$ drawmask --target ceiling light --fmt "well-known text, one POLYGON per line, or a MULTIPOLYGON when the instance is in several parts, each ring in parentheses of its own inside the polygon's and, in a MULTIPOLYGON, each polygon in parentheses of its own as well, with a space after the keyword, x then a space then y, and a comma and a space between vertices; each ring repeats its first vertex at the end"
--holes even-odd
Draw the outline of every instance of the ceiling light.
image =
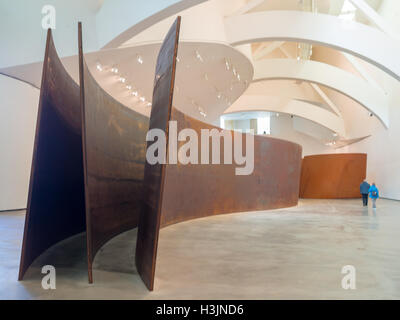
POLYGON ((200 114, 204 117, 208 116, 207 115, 203 108, 202 107, 198 107, 198 110, 200 114))
POLYGON ((126 82, 126 78, 122 77, 120 77, 119 80, 121 83, 125 83, 126 82))
POLYGON ((101 72, 102 71, 103 71, 102 65, 98 62, 96 65, 97 70, 101 72))
POLYGON ((115 74, 117 74, 119 71, 117 67, 115 66, 111 68, 111 72, 115 74))
POLYGON ((209 79, 208 75, 206 72, 204 75, 205 80, 208 81, 209 79))
POLYGON ((276 113, 276 117, 279 117, 281 115, 278 113, 276 113))
POLYGON ((225 64, 226 70, 230 71, 228 70, 230 70, 230 65, 227 59, 225 59, 225 64))
POLYGON ((179 64, 180 61, 180 58, 178 57, 177 56, 176 60, 179 64))
POLYGON ((132 86, 131 85, 127 85, 126 88, 126 89, 131 90, 132 88, 132 86))
POLYGON ((146 98, 145 100, 145 97, 141 97, 138 99, 142 102, 145 102, 146 98))
POLYGON ((138 96, 138 92, 136 91, 134 91, 131 93, 132 95, 137 97, 138 96))
POLYGON ((239 73, 238 72, 237 77, 237 78, 239 82, 241 78, 239 73))
POLYGON ((138 63, 143 64, 143 58, 139 55, 137 55, 137 61, 138 63))
POLYGON ((235 77, 237 74, 235 67, 234 68, 233 66, 232 71, 235 77))
POLYGON ((220 92, 217 93, 217 98, 220 99, 222 98, 222 93, 220 92))
POLYGON ((203 59, 199 52, 197 50, 195 51, 196 55, 196 58, 201 62, 203 62, 203 59))
POLYGON ((147 105, 149 107, 153 106, 152 105, 152 103, 148 102, 147 105))

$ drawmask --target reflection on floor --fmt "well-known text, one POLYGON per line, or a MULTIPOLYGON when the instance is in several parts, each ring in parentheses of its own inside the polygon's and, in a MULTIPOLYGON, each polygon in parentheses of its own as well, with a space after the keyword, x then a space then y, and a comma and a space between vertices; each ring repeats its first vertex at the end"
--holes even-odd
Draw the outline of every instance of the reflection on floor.
POLYGON ((138 276, 133 264, 136 230, 125 233, 109 242, 96 257, 94 272, 94 285, 88 285, 85 256, 85 236, 80 235, 55 246, 39 257, 28 271, 25 282, 17 282, 17 276, 23 226, 24 212, 0 213, 0 299, 223 299, 365 299, 400 298, 400 202, 380 199, 376 210, 363 208, 360 200, 302 200, 298 207, 278 210, 227 215, 200 219, 167 227, 161 231, 154 292, 148 292, 138 276), (57 272, 57 290, 43 290, 41 286, 41 267, 47 264, 55 265, 57 272), (356 269, 356 290, 344 290, 341 286, 342 277, 341 270, 344 265, 353 265, 356 269))

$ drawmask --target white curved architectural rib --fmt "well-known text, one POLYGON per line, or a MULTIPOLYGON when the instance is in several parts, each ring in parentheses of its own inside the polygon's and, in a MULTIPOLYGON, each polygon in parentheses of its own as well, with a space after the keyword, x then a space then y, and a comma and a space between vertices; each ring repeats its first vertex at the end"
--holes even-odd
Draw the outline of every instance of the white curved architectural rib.
POLYGON ((373 64, 399 80, 400 80, 400 44, 384 33, 376 29, 356 22, 343 20, 333 16, 322 14, 315 14, 306 12, 294 11, 265 11, 230 17, 225 19, 228 42, 234 45, 254 42, 273 41, 288 41, 305 42, 327 46, 353 54, 373 64))
MULTIPOLYGON (((214 1, 207 1, 192 7, 188 10, 184 10, 178 13, 181 17, 181 23, 182 27, 179 36, 180 42, 186 41, 195 42, 209 42, 226 43, 225 27, 224 18, 218 9, 218 2, 214 1), (204 25, 204 17, 207 17, 207 23, 204 25), (201 24, 202 28, 198 28, 201 24)), ((162 42, 165 36, 165 30, 169 29, 176 19, 176 14, 169 17, 152 25, 119 46, 122 47, 137 45, 145 43, 162 42)), ((131 30, 125 34, 132 33, 137 26, 137 25, 129 29, 131 30)), ((156 16, 152 18, 155 20, 156 16)))
POLYGON ((129 39, 160 21, 181 11, 206 1, 208 0, 175 0, 153 1, 110 0, 105 0, 101 8, 96 17, 100 46, 104 49, 116 48, 129 39))
POLYGON ((237 112, 252 111, 269 111, 285 113, 301 117, 310 120, 327 128, 337 133, 342 137, 346 136, 345 128, 343 119, 337 116, 331 112, 307 102, 299 100, 261 95, 243 95, 229 108, 223 113, 225 114, 237 112))
POLYGON ((344 94, 359 103, 377 116, 387 129, 389 125, 389 121, 388 102, 386 96, 379 90, 372 86, 362 79, 337 67, 314 61, 299 61, 292 59, 266 59, 264 60, 255 62, 255 72, 254 81, 282 79, 291 79, 308 81, 326 86, 344 94))

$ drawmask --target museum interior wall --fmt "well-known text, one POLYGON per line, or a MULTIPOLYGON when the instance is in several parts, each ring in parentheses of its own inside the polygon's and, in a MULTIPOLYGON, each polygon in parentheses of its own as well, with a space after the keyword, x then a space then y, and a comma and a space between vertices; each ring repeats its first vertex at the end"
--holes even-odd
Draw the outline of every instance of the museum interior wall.
POLYGON ((371 71, 375 78, 380 81, 390 100, 389 116, 390 122, 390 127, 386 129, 379 124, 375 117, 370 117, 366 115, 364 110, 360 110, 356 108, 352 108, 353 112, 346 112, 346 120, 350 129, 359 131, 363 130, 371 135, 368 139, 341 149, 340 152, 359 153, 368 153, 367 176, 368 182, 375 182, 379 188, 381 197, 385 197, 391 199, 400 200, 400 148, 394 147, 398 145, 398 140, 400 136, 400 110, 399 106, 400 96, 400 84, 392 79, 381 71, 371 67, 371 71))
POLYGON ((1 98, 0 115, 0 178, 0 211, 26 208, 33 146, 39 97, 39 90, 26 83, 0 74, 0 94, 1 98))

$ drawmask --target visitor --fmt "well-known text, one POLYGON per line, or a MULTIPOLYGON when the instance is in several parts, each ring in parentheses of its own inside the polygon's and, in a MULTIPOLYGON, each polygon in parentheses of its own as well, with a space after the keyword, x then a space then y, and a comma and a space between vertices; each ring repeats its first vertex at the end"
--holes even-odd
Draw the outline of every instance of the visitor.
POLYGON ((370 187, 369 183, 365 180, 360 184, 360 192, 362 196, 363 206, 368 206, 368 196, 370 187))
POLYGON ((371 200, 372 198, 373 208, 376 208, 376 201, 379 197, 379 193, 378 189, 375 184, 376 183, 372 183, 372 185, 369 190, 369 193, 371 200))

